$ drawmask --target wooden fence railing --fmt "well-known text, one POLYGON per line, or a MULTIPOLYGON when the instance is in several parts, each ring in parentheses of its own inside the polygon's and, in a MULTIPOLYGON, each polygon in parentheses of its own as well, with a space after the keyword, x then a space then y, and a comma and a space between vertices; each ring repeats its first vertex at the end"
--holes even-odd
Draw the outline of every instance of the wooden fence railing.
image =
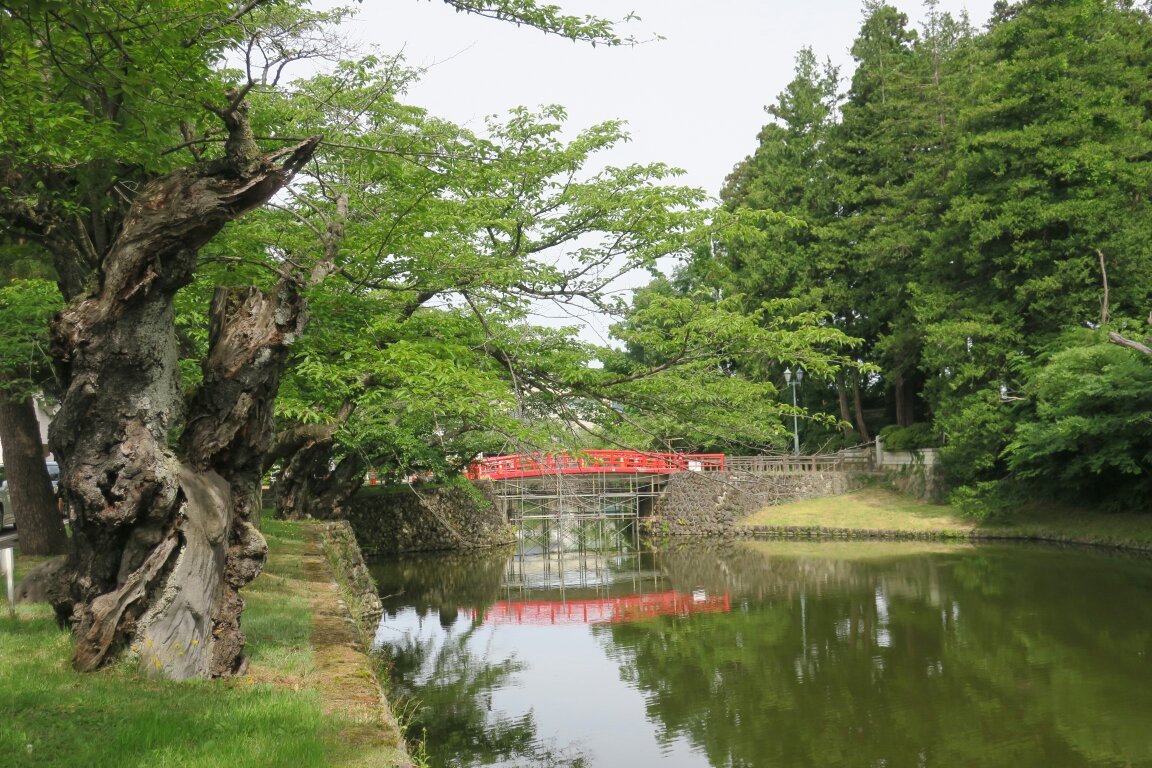
POLYGON ((725 456, 724 469, 728 471, 744 471, 758 473, 824 472, 828 471, 867 470, 872 466, 869 458, 864 456, 819 455, 805 456, 786 455, 782 456, 725 456))

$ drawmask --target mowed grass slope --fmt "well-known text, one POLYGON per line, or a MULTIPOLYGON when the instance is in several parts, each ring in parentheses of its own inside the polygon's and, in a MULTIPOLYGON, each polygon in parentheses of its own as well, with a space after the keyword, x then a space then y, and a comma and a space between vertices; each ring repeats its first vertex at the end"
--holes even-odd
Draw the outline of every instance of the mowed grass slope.
POLYGON ((847 494, 766 507, 740 521, 739 526, 815 528, 922 533, 935 533, 945 536, 976 536, 1029 539, 1152 550, 1152 512, 1104 513, 1038 503, 1021 507, 1003 519, 979 522, 964 517, 948 505, 929 504, 886 489, 868 488, 847 494))
MULTIPOLYGON (((312 613, 308 583, 302 578, 300 526, 269 521, 263 529, 273 551, 265 572, 243 591, 248 605, 244 618, 252 664, 247 675, 228 681, 175 682, 147 680, 125 665, 115 665, 96 673, 78 674, 70 668, 72 641, 69 633, 58 629, 47 605, 18 605, 16 619, 9 618, 6 596, 0 595, 0 757, 4 765, 199 768, 292 767, 361 764, 342 742, 341 734, 351 725, 338 714, 326 714, 316 685, 310 677, 313 667, 310 639, 312 613)), ((31 563, 21 558, 23 570, 31 563)))
POLYGON ((956 515, 949 506, 928 504, 885 489, 869 488, 843 495, 811 499, 775 506, 769 506, 740 521, 741 526, 801 527, 838 528, 860 530, 894 530, 918 532, 945 531, 967 534, 977 525, 956 515))

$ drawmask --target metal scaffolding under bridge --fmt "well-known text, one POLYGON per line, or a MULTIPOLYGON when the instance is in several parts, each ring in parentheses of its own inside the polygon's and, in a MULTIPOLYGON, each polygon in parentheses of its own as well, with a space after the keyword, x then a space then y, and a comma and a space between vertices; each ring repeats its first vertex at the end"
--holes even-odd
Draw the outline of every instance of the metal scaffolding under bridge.
POLYGON ((615 474, 611 475, 556 475, 508 479, 492 481, 493 491, 507 520, 518 530, 525 553, 587 549, 607 551, 633 548, 638 538, 640 517, 650 514, 654 501, 662 494, 668 475, 615 474))
POLYGON ((670 475, 685 471, 723 471, 725 457, 721 454, 685 454, 593 450, 578 454, 558 453, 519 454, 485 458, 473 463, 469 471, 470 478, 489 480, 505 516, 518 529, 523 553, 557 552, 593 549, 604 551, 632 549, 638 541, 640 518, 650 513, 654 502, 662 493, 670 475))

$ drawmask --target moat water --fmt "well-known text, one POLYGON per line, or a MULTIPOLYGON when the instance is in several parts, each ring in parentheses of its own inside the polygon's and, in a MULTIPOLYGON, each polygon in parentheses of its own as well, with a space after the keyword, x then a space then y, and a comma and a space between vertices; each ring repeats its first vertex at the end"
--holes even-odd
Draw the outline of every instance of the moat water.
POLYGON ((591 550, 586 539, 548 548, 531 541, 517 551, 401 558, 373 567, 387 608, 376 641, 394 659, 394 698, 413 735, 423 738, 431 766, 892 766, 1152 766, 1152 560, 1086 549, 878 542, 686 542, 655 550, 610 540, 605 551, 591 550))

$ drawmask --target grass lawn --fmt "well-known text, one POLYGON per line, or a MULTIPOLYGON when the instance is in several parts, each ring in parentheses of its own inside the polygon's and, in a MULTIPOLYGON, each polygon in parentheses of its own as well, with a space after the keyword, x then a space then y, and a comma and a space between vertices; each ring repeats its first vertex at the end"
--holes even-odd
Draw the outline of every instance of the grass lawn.
POLYGON ((966 534, 975 528, 976 524, 953 513, 950 507, 924 503, 891 491, 875 488, 868 488, 844 495, 812 499, 775 506, 769 506, 740 521, 741 526, 770 526, 815 527, 869 530, 895 530, 920 532, 949 531, 966 534))
POLYGON ((739 526, 754 526, 899 531, 966 536, 970 534, 1092 544, 1097 545, 1152 550, 1152 514, 1129 513, 1119 514, 1092 512, 1039 504, 1017 510, 1009 519, 981 523, 962 517, 947 505, 928 504, 885 489, 869 488, 838 496, 813 499, 764 508, 740 521, 739 526))
POLYGON ((986 527, 993 530, 1005 529, 1023 537, 1090 544, 1111 547, 1120 547, 1152 551, 1152 511, 1145 513, 1134 512, 1118 513, 1093 512, 1069 508, 1047 506, 1037 504, 1016 511, 1011 520, 999 525, 994 524, 986 527))
MULTIPOLYGON (((368 764, 349 754, 342 734, 361 725, 326 710, 313 675, 314 663, 310 639, 312 616, 310 583, 303 578, 301 526, 267 521, 263 528, 272 550, 266 571, 243 591, 248 605, 243 618, 252 662, 248 675, 228 681, 165 682, 144 679, 127 665, 114 665, 96 673, 80 674, 70 669, 71 635, 57 628, 47 605, 17 605, 17 618, 9 619, 6 596, 0 593, 0 763, 24 766, 134 766, 195 768, 354 765, 368 764)), ((19 557, 19 570, 27 570, 35 561, 19 557)))

